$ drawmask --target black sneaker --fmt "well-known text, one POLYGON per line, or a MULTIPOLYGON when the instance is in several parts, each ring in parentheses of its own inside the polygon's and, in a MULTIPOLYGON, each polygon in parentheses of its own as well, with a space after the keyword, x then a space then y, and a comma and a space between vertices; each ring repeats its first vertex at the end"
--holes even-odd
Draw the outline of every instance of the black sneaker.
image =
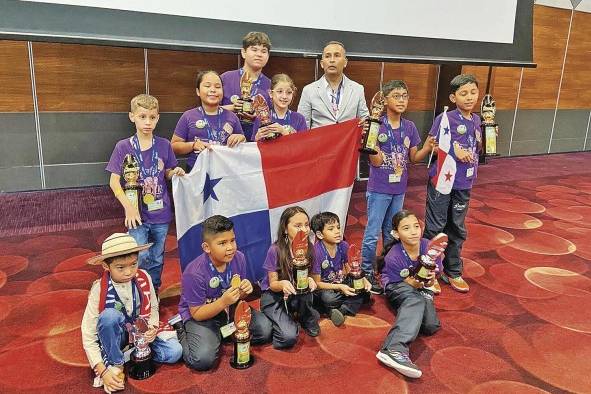
POLYGON ((311 337, 317 337, 320 333, 320 327, 318 326, 314 327, 308 327, 304 328, 305 333, 311 337))
POLYGON ((330 309, 329 311, 329 315, 330 319, 336 327, 337 327, 341 326, 344 322, 345 321, 345 317, 343 313, 338 309, 330 309))
POLYGON ((420 378, 422 375, 422 371, 409 359, 408 355, 401 352, 395 351, 380 350, 376 355, 376 356, 381 362, 390 367, 393 368, 403 375, 412 378, 420 378))
POLYGON ((367 278, 371 285, 370 293, 374 294, 379 295, 383 294, 384 291, 381 285, 372 273, 366 275, 367 278))

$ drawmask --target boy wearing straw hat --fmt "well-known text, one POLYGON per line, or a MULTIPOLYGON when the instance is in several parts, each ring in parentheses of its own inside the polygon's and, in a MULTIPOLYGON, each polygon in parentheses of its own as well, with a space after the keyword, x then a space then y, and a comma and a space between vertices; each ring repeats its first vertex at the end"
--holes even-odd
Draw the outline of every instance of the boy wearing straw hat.
POLYGON ((138 317, 144 318, 151 329, 146 333, 146 340, 151 343, 154 361, 161 363, 176 363, 182 356, 182 348, 173 329, 159 324, 158 302, 151 279, 147 272, 138 268, 138 255, 140 251, 148 249, 152 244, 139 245, 131 235, 122 233, 114 233, 103 242, 101 254, 87 260, 90 265, 102 265, 104 272, 102 278, 93 283, 89 295, 81 326, 83 346, 90 364, 96 375, 94 387, 103 386, 106 393, 124 389, 124 376, 123 372, 124 356, 122 349, 127 343, 128 337, 125 327, 127 323, 133 324, 138 317))

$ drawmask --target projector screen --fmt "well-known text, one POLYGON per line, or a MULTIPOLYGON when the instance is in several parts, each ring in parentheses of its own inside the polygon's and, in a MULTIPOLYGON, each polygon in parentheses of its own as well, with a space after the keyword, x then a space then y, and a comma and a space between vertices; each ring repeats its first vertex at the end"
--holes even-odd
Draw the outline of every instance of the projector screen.
POLYGON ((273 53, 291 56, 315 56, 321 53, 324 43, 331 40, 341 41, 346 45, 349 58, 358 59, 444 63, 462 63, 527 66, 532 64, 532 24, 533 0, 445 0, 365 0, 360 2, 329 0, 324 1, 302 0, 292 3, 281 3, 274 0, 257 0, 248 7, 240 6, 241 1, 217 0, 213 2, 176 0, 70 0, 18 1, 0 0, 0 38, 74 42, 196 50, 223 51, 235 50, 241 48, 241 37, 248 31, 263 31, 268 33, 273 44, 273 53))

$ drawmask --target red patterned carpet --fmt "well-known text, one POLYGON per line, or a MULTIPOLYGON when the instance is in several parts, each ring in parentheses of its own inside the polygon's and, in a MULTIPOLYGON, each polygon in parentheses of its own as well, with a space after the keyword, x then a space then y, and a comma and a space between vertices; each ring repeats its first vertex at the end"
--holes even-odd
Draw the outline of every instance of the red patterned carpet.
MULTIPOLYGON (((145 381, 128 380, 126 392, 157 393, 285 392, 394 393, 452 392, 459 393, 496 393, 591 392, 591 241, 591 171, 584 166, 590 153, 496 160, 481 169, 478 185, 474 187, 468 222, 469 238, 465 245, 465 275, 472 287, 470 293, 462 295, 446 287, 436 301, 443 328, 431 338, 419 338, 411 347, 411 358, 423 369, 423 378, 410 381, 380 364, 374 356, 395 317, 379 296, 374 305, 338 329, 325 319, 321 321, 322 333, 315 340, 302 334, 299 344, 290 351, 276 351, 270 346, 255 348, 256 364, 248 371, 235 371, 228 366, 232 348, 226 345, 218 369, 207 373, 192 372, 181 364, 160 367, 156 375, 145 381)), ((60 393, 103 392, 91 387, 91 376, 81 344, 79 327, 90 283, 100 275, 97 268, 86 266, 84 261, 98 250, 103 239, 113 231, 122 231, 121 226, 100 227, 79 226, 80 230, 16 236, 0 238, 0 393, 60 393)), ((162 293, 162 315, 175 314, 179 290, 179 268, 175 238, 171 234, 167 243, 162 293)), ((346 233, 349 241, 360 242, 366 221, 364 195, 357 192, 352 200, 346 233)), ((424 167, 416 167, 405 205, 424 217, 424 167)))

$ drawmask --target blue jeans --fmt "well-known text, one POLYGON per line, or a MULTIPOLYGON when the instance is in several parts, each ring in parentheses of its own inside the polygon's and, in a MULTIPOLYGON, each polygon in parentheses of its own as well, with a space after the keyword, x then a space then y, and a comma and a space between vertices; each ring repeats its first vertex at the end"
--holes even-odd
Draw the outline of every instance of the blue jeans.
POLYGON ((396 213, 402 210, 405 194, 399 194, 395 195, 373 192, 366 192, 367 202, 367 210, 368 222, 364 234, 362 248, 362 261, 361 268, 367 274, 373 274, 373 269, 374 261, 376 257, 376 250, 379 233, 381 229, 383 243, 385 244, 393 239, 391 234, 392 228, 392 219, 396 213))
MULTIPOLYGON (((99 342, 100 342, 104 359, 108 360, 111 365, 124 365, 124 355, 121 349, 128 343, 128 333, 125 327, 125 319, 123 313, 113 308, 106 308, 99 315, 97 327, 99 342)), ((174 338, 168 340, 164 340, 157 337, 150 345, 153 353, 153 360, 160 363, 176 363, 182 356, 182 348, 178 340, 174 338)))
POLYGON ((138 267, 148 272, 152 280, 155 289, 157 292, 161 284, 161 277, 163 266, 163 260, 166 236, 167 236, 169 225, 168 223, 156 224, 144 223, 135 229, 129 229, 129 233, 136 241, 140 245, 152 242, 153 244, 150 248, 139 253, 138 267))

